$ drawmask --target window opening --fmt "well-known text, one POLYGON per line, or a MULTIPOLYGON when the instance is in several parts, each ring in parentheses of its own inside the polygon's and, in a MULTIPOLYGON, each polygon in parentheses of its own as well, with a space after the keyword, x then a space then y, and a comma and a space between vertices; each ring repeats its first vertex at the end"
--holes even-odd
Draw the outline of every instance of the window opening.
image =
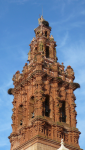
POLYGON ((34 118, 34 111, 32 114, 32 118, 34 118))
POLYGON ((23 105, 21 104, 19 107, 19 111, 21 111, 22 113, 23 109, 23 105))
POLYGON ((20 121, 20 125, 24 124, 23 123, 21 119, 20 121))
POLYGON ((35 47, 35 50, 37 50, 37 47, 35 47))
POLYGON ((59 102, 61 103, 60 112, 60 122, 66 122, 66 121, 65 108, 65 101, 61 101, 63 102, 59 102))
POLYGON ((34 96, 32 96, 31 99, 34 100, 34 96))
POLYGON ((31 106, 32 107, 34 106, 32 106, 34 103, 34 96, 32 96, 30 100, 31 106))
POLYGON ((47 31, 45 31, 45 35, 47 38, 47 31))
POLYGON ((49 46, 46 46, 46 58, 49 58, 49 46))
POLYGON ((49 96, 47 94, 45 101, 45 116, 49 117, 49 96))

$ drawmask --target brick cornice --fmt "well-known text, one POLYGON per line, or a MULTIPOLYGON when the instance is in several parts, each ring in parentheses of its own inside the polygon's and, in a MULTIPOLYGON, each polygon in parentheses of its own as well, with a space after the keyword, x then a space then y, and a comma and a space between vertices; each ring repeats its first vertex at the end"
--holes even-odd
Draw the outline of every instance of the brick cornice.
MULTIPOLYGON (((46 138, 45 138, 41 136, 38 135, 34 137, 28 141, 16 148, 13 150, 21 150, 22 147, 23 149, 24 150, 32 145, 36 143, 40 143, 51 146, 52 147, 56 148, 60 147, 60 142, 58 141, 53 140, 46 138)), ((71 145, 65 144, 64 145, 70 150, 70 149, 73 150, 83 150, 81 148, 75 147, 71 145)))

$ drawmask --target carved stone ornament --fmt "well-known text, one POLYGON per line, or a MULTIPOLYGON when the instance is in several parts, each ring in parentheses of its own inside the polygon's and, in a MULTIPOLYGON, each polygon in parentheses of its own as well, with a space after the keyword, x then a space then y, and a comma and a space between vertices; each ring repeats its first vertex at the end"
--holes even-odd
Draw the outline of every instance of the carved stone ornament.
POLYGON ((70 150, 64 146, 64 143, 62 138, 61 141, 61 147, 58 149, 56 150, 70 150))
POLYGON ((44 17, 42 15, 38 20, 39 25, 40 24, 44 21, 46 21, 42 18, 44 17))

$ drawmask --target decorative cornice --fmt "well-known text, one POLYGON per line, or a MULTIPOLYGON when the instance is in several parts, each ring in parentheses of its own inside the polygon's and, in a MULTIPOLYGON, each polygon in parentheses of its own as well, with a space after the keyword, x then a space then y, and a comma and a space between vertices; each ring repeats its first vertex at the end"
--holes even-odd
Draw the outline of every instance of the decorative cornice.
MULTIPOLYGON (((40 143, 51 146, 52 147, 56 148, 60 146, 60 142, 58 141, 53 140, 49 139, 46 138, 38 135, 34 137, 23 144, 14 149, 15 150, 21 150, 21 148, 25 148, 25 149, 38 142, 39 143, 40 143)), ((69 149, 75 150, 73 149, 78 150, 83 150, 81 148, 75 147, 71 145, 65 144, 65 146, 69 149)))

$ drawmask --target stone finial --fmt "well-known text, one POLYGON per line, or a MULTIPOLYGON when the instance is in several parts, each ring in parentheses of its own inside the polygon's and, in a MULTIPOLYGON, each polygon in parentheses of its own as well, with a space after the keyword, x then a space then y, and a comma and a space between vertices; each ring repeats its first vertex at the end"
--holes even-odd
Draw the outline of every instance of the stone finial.
POLYGON ((36 39, 33 37, 32 41, 34 41, 36 39))
POLYGON ((61 147, 58 149, 56 150, 70 150, 64 146, 64 143, 62 138, 61 141, 61 147))
POLYGON ((38 20, 39 25, 40 24, 44 21, 46 21, 42 18, 44 17, 42 15, 38 20))
POLYGON ((70 65, 68 67, 67 65, 66 74, 69 76, 74 76, 74 72, 70 65))
POLYGON ((61 139, 61 145, 64 145, 63 139, 61 139))
POLYGON ((53 36, 51 34, 50 39, 53 40, 54 40, 53 36))
POLYGON ((28 57, 28 61, 32 60, 31 59, 31 52, 29 50, 28 57))

